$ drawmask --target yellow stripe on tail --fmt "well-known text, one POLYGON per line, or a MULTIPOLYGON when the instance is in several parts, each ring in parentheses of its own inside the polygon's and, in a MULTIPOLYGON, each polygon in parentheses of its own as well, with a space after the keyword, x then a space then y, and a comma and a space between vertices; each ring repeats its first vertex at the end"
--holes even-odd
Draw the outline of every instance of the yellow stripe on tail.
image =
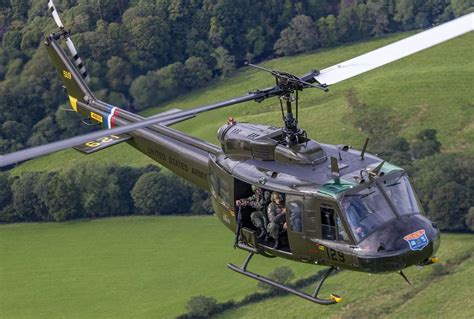
POLYGON ((69 95, 69 98, 71 106, 75 112, 79 111, 77 109, 77 99, 69 95))

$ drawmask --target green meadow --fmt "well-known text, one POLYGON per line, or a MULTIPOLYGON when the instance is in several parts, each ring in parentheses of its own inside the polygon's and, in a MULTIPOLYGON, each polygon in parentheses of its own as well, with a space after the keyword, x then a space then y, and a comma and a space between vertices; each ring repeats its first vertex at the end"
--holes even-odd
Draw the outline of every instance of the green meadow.
MULTIPOLYGON (((233 299, 237 301, 256 290, 257 283, 226 268, 227 262, 242 263, 246 253, 232 249, 233 236, 214 216, 202 217, 127 217, 57 223, 0 225, 0 318, 172 318, 186 312, 185 305, 192 296, 201 295, 212 297, 221 302, 233 299)), ((413 284, 409 287, 398 274, 374 275, 344 271, 329 279, 321 294, 337 293, 343 296, 343 302, 333 307, 319 306, 292 296, 278 297, 229 311, 217 318, 323 318, 374 317, 414 318, 447 317, 468 318, 474 313, 472 294, 474 283, 474 235, 460 234, 444 234, 439 255, 442 274, 434 276, 434 266, 417 269, 412 267, 405 272, 413 284)), ((297 277, 307 277, 323 268, 279 259, 256 257, 248 268, 266 275, 277 266, 287 265, 292 268, 297 277)))
MULTIPOLYGON (((357 91, 360 100, 381 112, 391 109, 396 118, 400 131, 399 135, 411 140, 421 129, 432 128, 438 130, 438 139, 442 142, 444 151, 460 151, 474 155, 474 76, 474 60, 472 56, 474 32, 465 35, 398 61, 332 86, 327 94, 318 90, 305 90, 301 95, 300 123, 307 131, 310 137, 325 143, 353 145, 360 148, 366 136, 350 122, 351 112, 344 97, 348 89, 353 88, 357 91)), ((187 109, 240 96, 250 91, 271 86, 275 82, 269 74, 249 68, 237 70, 232 77, 212 84, 208 87, 185 94, 165 105, 146 110, 143 115, 149 116, 171 108, 187 109)), ((201 138, 216 143, 216 130, 224 124, 228 116, 233 116, 239 121, 280 125, 279 105, 276 99, 269 99, 261 103, 250 102, 202 114, 191 120, 175 125, 176 128, 201 138)), ((283 70, 301 75, 313 69, 322 69, 388 44, 409 35, 402 33, 370 41, 350 44, 296 56, 276 59, 262 63, 265 67, 283 70)), ((67 150, 28 162, 14 169, 15 174, 30 170, 42 170, 57 169, 71 165, 78 165, 87 158, 73 150, 67 150)), ((86 157, 98 162, 112 162, 123 165, 143 166, 154 162, 128 145, 122 144, 86 157)))

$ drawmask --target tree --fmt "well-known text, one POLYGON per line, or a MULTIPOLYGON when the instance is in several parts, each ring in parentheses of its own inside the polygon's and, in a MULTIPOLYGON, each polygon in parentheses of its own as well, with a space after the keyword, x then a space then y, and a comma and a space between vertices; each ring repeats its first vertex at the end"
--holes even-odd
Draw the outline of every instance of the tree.
POLYGON ((186 308, 191 315, 200 318, 207 318, 217 306, 217 302, 214 298, 208 297, 201 295, 190 298, 187 304, 186 308))
POLYGON ((192 186, 192 203, 191 210, 192 214, 196 215, 211 214, 213 213, 212 206, 211 208, 209 193, 199 188, 192 186))
POLYGON ((412 164, 411 157, 410 144, 405 138, 401 137, 396 137, 393 139, 388 141, 386 145, 379 146, 380 151, 378 153, 386 160, 397 165, 402 167, 407 170, 410 170, 412 164))
POLYGON ((370 34, 377 36, 390 32, 390 17, 389 6, 386 2, 388 1, 372 0, 367 1, 368 18, 369 22, 368 22, 371 27, 370 34))
POLYGON ((219 47, 214 51, 213 56, 215 58, 216 62, 216 70, 220 73, 222 78, 226 78, 231 72, 235 70, 235 58, 229 54, 229 53, 225 48, 221 47, 219 47))
POLYGON ((357 1, 342 1, 339 10, 339 14, 337 18, 337 28, 338 38, 343 41, 353 41, 360 38, 359 28, 360 24, 359 18, 357 10, 357 1))
POLYGON ((252 28, 248 30, 245 36, 247 41, 248 48, 247 51, 251 56, 256 57, 260 56, 264 51, 266 46, 266 41, 263 27, 261 26, 257 26, 256 28, 252 28))
POLYGON ((460 154, 437 154, 414 162, 413 170, 415 174, 414 178, 415 188, 425 209, 434 222, 437 222, 439 226, 442 230, 455 230, 457 231, 466 229, 465 220, 468 211, 472 205, 472 198, 474 198, 474 168, 471 163, 474 162, 474 157, 460 154))
POLYGON ((166 174, 155 172, 149 172, 141 176, 137 181, 131 192, 131 194, 138 212, 147 215, 164 215, 189 213, 191 201, 191 193, 188 186, 174 176, 170 176, 166 174))
POLYGON ((185 77, 185 67, 181 62, 177 62, 164 67, 159 69, 156 73, 158 80, 158 88, 155 88, 154 92, 156 101, 155 103, 159 103, 167 100, 178 95, 183 89, 183 80, 185 77))
POLYGON ((48 210, 42 219, 60 221, 83 217, 82 213, 83 213, 81 202, 81 190, 78 186, 77 180, 72 176, 70 174, 70 170, 59 172, 42 172, 34 184, 34 192, 42 201, 48 210))
POLYGON ((121 92, 127 92, 128 89, 132 81, 132 66, 126 61, 122 58, 117 56, 112 56, 107 62, 107 68, 108 66, 107 74, 107 78, 111 88, 114 90, 121 92))
POLYGON ((192 56, 185 61, 185 71, 184 84, 189 88, 193 88, 202 87, 206 85, 212 78, 212 73, 205 62, 203 58, 197 57, 192 56))
POLYGON ((129 214, 133 214, 134 210, 134 206, 133 199, 131 196, 131 192, 135 184, 142 174, 147 171, 154 171, 159 172, 160 169, 156 166, 145 167, 145 169, 141 168, 128 167, 116 166, 111 167, 111 174, 116 175, 118 183, 119 188, 118 205, 120 210, 115 213, 122 215, 129 214))
POLYGON ((140 76, 133 81, 130 88, 130 94, 134 100, 134 108, 139 111, 147 108, 156 105, 156 90, 159 84, 159 80, 156 72, 150 72, 146 75, 140 76))
POLYGON ((12 209, 12 201, 11 180, 9 177, 8 173, 4 173, 0 172, 0 222, 9 222, 14 221, 14 213, 12 209))
POLYGON ((474 12, 474 3, 470 0, 451 0, 450 2, 453 10, 457 18, 458 17, 467 14, 471 12, 474 12))
POLYGON ((469 210, 468 214, 467 214, 465 219, 465 223, 467 227, 470 231, 474 231, 474 207, 471 207, 469 210))
POLYGON ((470 208, 469 207, 469 211, 466 216, 466 223, 467 229, 471 230, 469 231, 474 231, 474 206, 470 208))
POLYGON ((411 146, 413 155, 415 159, 420 159, 439 153, 441 149, 441 143, 436 139, 437 131, 434 129, 426 129, 417 134, 416 139, 411 146))
POLYGON ((53 141, 57 138, 58 132, 57 126, 54 120, 54 116, 47 116, 42 120, 37 123, 33 128, 33 135, 29 138, 27 143, 29 146, 33 146, 42 145, 53 141))
POLYGON ((319 37, 321 46, 325 47, 334 45, 338 42, 337 29, 337 21, 335 16, 330 15, 325 18, 323 17, 318 20, 319 37))
POLYGON ((7 140, 8 142, 2 149, 3 152, 19 150, 23 148, 25 143, 28 136, 28 127, 21 123, 14 121, 7 121, 2 124, 0 135, 3 139, 7 140))
POLYGON ((10 4, 12 11, 12 17, 16 19, 26 19, 27 17, 28 10, 29 6, 29 1, 27 0, 10 0, 10 4))
POLYGON ((137 17, 129 21, 125 21, 129 35, 129 50, 126 51, 131 62, 133 64, 143 70, 148 70, 168 64, 170 61, 169 50, 172 46, 170 34, 172 34, 168 23, 162 18, 158 16, 148 16, 144 17, 137 17))
POLYGON ((281 32, 280 37, 275 44, 274 49, 275 53, 279 55, 290 55, 309 51, 318 47, 319 45, 319 41, 316 27, 314 22, 310 17, 303 15, 299 15, 292 19, 289 26, 281 32))
POLYGON ((415 1, 413 0, 401 0, 397 2, 396 7, 396 13, 394 17, 394 20, 401 23, 405 30, 406 30, 410 29, 413 25, 415 20, 415 1))
POLYGON ((428 210, 433 220, 438 224, 441 229, 454 230, 458 231, 460 230, 464 230, 465 226, 465 220, 466 212, 461 206, 465 196, 463 186, 455 182, 447 182, 446 184, 435 187, 431 199, 428 203, 428 210))
POLYGON ((47 208, 42 200, 35 192, 35 186, 41 175, 41 173, 33 172, 26 172, 13 182, 11 189, 13 194, 13 205, 15 212, 15 216, 24 221, 41 221, 47 213, 47 208))
POLYGON ((101 165, 93 162, 87 163, 81 165, 70 169, 67 174, 72 179, 74 179, 77 186, 81 204, 84 210, 85 217, 99 217, 115 215, 119 209, 119 189, 117 176, 111 173, 111 166, 101 165))

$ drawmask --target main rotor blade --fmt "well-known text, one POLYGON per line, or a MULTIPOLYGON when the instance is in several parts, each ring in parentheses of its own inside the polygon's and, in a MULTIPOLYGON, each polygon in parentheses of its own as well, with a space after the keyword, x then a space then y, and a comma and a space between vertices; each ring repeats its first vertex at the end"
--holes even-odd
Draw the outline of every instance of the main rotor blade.
POLYGON ((474 30, 474 12, 458 18, 430 29, 404 39, 349 60, 330 67, 320 71, 320 74, 314 78, 320 83, 330 85, 353 77, 407 56, 423 50, 461 35, 474 30))
POLYGON ((72 147, 93 140, 112 135, 117 135, 148 127, 153 125, 171 123, 176 120, 181 119, 191 118, 193 115, 220 108, 256 99, 264 92, 258 92, 254 93, 250 93, 241 97, 221 102, 184 111, 152 118, 135 123, 106 130, 91 133, 56 142, 43 145, 0 156, 0 168, 9 165, 45 155, 72 147))

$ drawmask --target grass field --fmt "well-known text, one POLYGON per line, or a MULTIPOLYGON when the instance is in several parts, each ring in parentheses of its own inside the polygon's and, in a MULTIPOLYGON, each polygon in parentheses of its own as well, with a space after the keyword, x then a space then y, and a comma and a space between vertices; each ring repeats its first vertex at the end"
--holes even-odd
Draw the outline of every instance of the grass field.
MULTIPOLYGON (((186 311, 184 306, 190 297, 201 294, 215 298, 219 301, 238 300, 255 290, 256 283, 227 269, 227 262, 242 263, 245 253, 232 249, 233 236, 213 217, 132 217, 79 221, 57 224, 17 224, 0 226, 0 318, 172 318, 186 311)), ((387 313, 387 317, 449 317, 466 318, 474 312, 473 290, 474 284, 474 235, 444 234, 440 254, 443 262, 457 262, 448 274, 430 280, 433 268, 409 269, 407 274, 414 284, 410 287, 396 274, 374 276, 345 271, 329 279, 322 294, 339 293, 344 297, 344 302, 333 307, 318 306, 294 297, 279 297, 222 314, 218 318, 287 318, 364 317, 387 313), (467 254, 471 257, 461 262, 459 257, 467 254), (414 298, 403 304, 407 294, 414 298)), ((308 276, 322 268, 282 260, 257 257, 253 262, 250 269, 266 274, 278 266, 288 264, 300 278, 308 276)))
MULTIPOLYGON (((328 94, 317 90, 306 90, 301 96, 300 124, 308 131, 309 136, 322 142, 338 144, 344 143, 361 147, 366 136, 349 122, 351 112, 345 103, 344 94, 350 88, 356 88, 361 101, 381 111, 392 108, 400 122, 400 135, 410 139, 419 131, 426 128, 435 128, 445 151, 462 151, 474 155, 474 76, 474 61, 472 57, 472 44, 474 40, 474 32, 333 86, 328 94)), ((251 69, 239 69, 232 77, 203 89, 194 91, 170 102, 166 105, 147 110, 144 114, 150 115, 174 107, 185 109, 239 96, 249 91, 273 85, 273 79, 268 74, 251 69)), ((281 125, 280 120, 278 103, 274 98, 258 104, 251 102, 199 115, 198 117, 176 125, 179 129, 212 142, 216 142, 216 131, 226 120, 230 114, 241 121, 281 125)), ((322 69, 395 41, 408 35, 398 34, 366 42, 345 45, 337 48, 320 50, 300 56, 276 59, 263 63, 265 67, 285 70, 297 74, 303 74, 312 69, 322 69)), ((67 150, 31 161, 16 168, 13 172, 18 173, 27 170, 46 170, 79 164, 87 158, 73 150, 67 150)), ((123 144, 86 157, 98 162, 112 162, 140 167, 154 162, 128 146, 123 144)))

